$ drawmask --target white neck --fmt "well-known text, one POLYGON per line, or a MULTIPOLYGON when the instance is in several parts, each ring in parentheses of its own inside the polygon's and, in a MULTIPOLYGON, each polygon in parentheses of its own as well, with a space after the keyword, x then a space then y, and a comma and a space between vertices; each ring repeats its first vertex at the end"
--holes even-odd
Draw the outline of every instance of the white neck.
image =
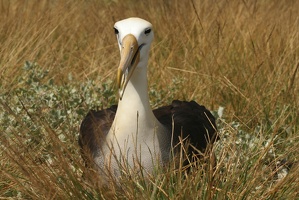
POLYGON ((134 167, 139 161, 146 170, 151 171, 153 170, 155 163, 169 160, 170 144, 168 141, 170 141, 169 135, 164 133, 167 131, 163 125, 158 121, 154 115, 150 106, 148 93, 147 72, 147 67, 138 65, 128 83, 122 98, 119 102, 115 118, 111 128, 106 138, 107 145, 104 150, 104 158, 102 157, 99 163, 108 162, 108 166, 112 166, 112 169, 117 170, 119 166, 119 161, 129 164, 130 167, 134 167))
POLYGON ((140 136, 144 139, 147 138, 144 136, 151 136, 155 133, 148 133, 150 129, 154 131, 155 127, 161 126, 157 120, 153 113, 150 105, 148 93, 147 70, 147 66, 140 66, 141 63, 139 63, 134 72, 128 83, 122 98, 122 100, 119 100, 117 112, 110 132, 113 131, 116 138, 121 137, 127 137, 138 134, 140 136))

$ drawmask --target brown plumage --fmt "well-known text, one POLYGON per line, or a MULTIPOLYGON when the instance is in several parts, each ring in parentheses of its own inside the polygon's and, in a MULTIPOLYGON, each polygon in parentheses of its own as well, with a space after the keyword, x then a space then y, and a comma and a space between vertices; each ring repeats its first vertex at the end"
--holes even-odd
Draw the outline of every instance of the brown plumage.
POLYGON ((101 171, 110 171, 113 175, 119 176, 123 166, 133 170, 138 166, 149 173, 153 171, 156 164, 164 164, 168 162, 173 158, 171 153, 176 153, 177 147, 181 148, 180 142, 184 140, 183 145, 188 142, 187 154, 188 158, 198 154, 206 150, 208 143, 213 143, 217 138, 215 119, 213 116, 205 107, 198 104, 194 101, 189 102, 185 101, 174 100, 171 105, 161 107, 154 110, 151 109, 147 90, 147 65, 149 54, 150 45, 153 39, 152 25, 147 21, 137 18, 130 18, 117 22, 114 27, 121 54, 121 58, 117 76, 119 91, 119 101, 118 106, 114 106, 100 111, 90 111, 81 124, 79 142, 84 159, 87 165, 101 171))
MULTIPOLYGON (((191 152, 194 147, 204 153, 209 142, 212 145, 218 138, 217 136, 215 119, 211 112, 203 106, 198 104, 194 101, 189 102, 185 101, 174 100, 171 105, 161 107, 152 111, 155 116, 168 130, 169 137, 173 137, 173 147, 179 146, 180 138, 182 139, 189 138, 188 143, 194 146, 190 148, 191 152)), ((100 111, 90 110, 86 117, 84 119, 81 125, 80 130, 79 144, 82 151, 82 155, 87 166, 89 166, 96 154, 105 140, 113 122, 118 107, 114 105, 109 108, 100 111), (86 156, 92 156, 89 158, 86 156)))

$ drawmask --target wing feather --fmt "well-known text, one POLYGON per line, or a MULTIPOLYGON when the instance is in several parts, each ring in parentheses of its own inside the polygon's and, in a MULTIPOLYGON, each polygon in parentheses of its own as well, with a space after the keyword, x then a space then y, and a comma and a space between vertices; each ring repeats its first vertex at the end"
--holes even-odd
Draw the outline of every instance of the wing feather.
MULTIPOLYGON (((218 139, 215 119, 211 112, 203 106, 198 104, 194 101, 189 102, 185 101, 174 100, 171 105, 161 107, 152 111, 154 114, 161 124, 162 124, 169 130, 168 134, 173 134, 173 146, 176 146, 180 142, 180 138, 187 138, 191 145, 203 152, 204 152, 208 144, 214 142, 218 139)), ((107 109, 97 111, 91 110, 84 119, 81 125, 80 129, 79 144, 81 148, 82 157, 87 165, 95 157, 106 137, 110 129, 116 114, 117 106, 115 105, 107 109)))
POLYGON ((189 102, 185 101, 174 100, 171 105, 161 107, 153 111, 158 120, 165 126, 169 129, 171 134, 173 133, 174 147, 179 141, 179 137, 188 138, 188 140, 193 146, 202 151, 206 149, 208 143, 213 143, 217 139, 217 135, 215 119, 211 112, 203 106, 198 104, 194 101, 189 102))
POLYGON ((80 127, 80 131, 79 140, 78 142, 80 146, 82 156, 86 164, 94 158, 101 147, 101 145, 105 140, 105 138, 109 131, 114 119, 116 113, 117 107, 116 105, 115 105, 103 110, 98 111, 90 110, 89 112, 84 119, 80 127))

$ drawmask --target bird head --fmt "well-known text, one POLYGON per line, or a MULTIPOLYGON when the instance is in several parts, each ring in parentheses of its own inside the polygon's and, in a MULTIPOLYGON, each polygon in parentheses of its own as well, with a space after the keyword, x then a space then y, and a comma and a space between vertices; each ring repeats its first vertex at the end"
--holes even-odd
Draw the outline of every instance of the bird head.
POLYGON ((120 51, 120 56, 121 56, 117 74, 117 81, 119 93, 119 98, 121 100, 127 85, 135 69, 139 67, 146 67, 148 59, 150 46, 153 39, 154 35, 152 28, 152 24, 145 20, 138 18, 129 18, 116 22, 114 26, 114 30, 116 35, 120 51))

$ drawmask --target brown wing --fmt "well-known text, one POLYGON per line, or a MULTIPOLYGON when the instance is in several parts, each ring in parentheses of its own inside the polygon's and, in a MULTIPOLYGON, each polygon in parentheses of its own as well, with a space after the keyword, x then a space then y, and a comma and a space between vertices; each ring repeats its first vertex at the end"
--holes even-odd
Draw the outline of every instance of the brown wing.
POLYGON ((107 109, 102 110, 98 111, 91 110, 84 119, 80 127, 79 144, 81 148, 81 153, 84 160, 86 164, 91 161, 94 157, 101 147, 101 145, 105 139, 105 138, 109 131, 111 126, 114 119, 117 108, 116 104, 107 109))
MULTIPOLYGON (((190 102, 174 100, 171 105, 161 107, 153 111, 156 117, 163 125, 169 129, 169 134, 174 133, 174 147, 179 141, 179 137, 188 138, 190 143, 198 149, 204 151, 209 142, 213 143, 217 138, 215 119, 211 113, 205 107, 200 105, 193 101, 190 102)), ((91 110, 87 115, 83 121, 80 128, 79 144, 81 148, 82 155, 87 165, 90 161, 92 162, 94 157, 100 148, 101 145, 109 131, 115 116, 117 106, 113 106, 109 108, 99 111, 95 111, 91 110)))
POLYGON ((157 109, 153 111, 156 117, 162 124, 168 128, 173 135, 174 147, 179 141, 179 137, 188 138, 189 142, 198 149, 202 151, 206 149, 208 143, 213 143, 217 138, 216 125, 214 116, 203 106, 198 104, 194 101, 189 102, 185 101, 174 100, 171 105, 162 107, 157 109))

